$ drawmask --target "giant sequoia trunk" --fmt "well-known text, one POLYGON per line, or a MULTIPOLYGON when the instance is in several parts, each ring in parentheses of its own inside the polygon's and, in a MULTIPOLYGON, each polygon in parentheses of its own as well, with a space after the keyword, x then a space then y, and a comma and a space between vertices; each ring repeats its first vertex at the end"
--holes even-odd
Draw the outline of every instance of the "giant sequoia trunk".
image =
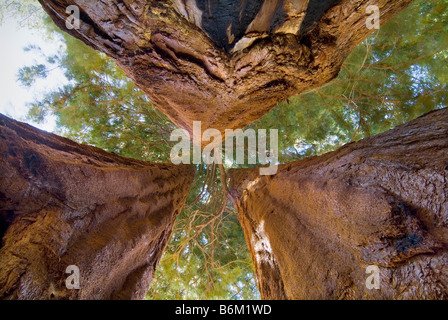
POLYGON ((125 299, 142 298, 146 292, 160 257, 171 234, 173 223, 184 202, 194 175, 194 167, 165 164, 155 164, 124 158, 90 146, 77 144, 67 139, 43 132, 0 115, 0 236, 1 240, 0 257, 0 298, 37 299, 106 299, 110 298, 125 299), (65 280, 71 275, 65 273, 67 266, 76 265, 80 272, 80 289, 67 290, 65 280))
POLYGON ((236 201, 240 219, 255 267, 262 297, 270 299, 418 299, 448 299, 448 108, 425 115, 410 123, 371 138, 347 145, 339 150, 325 155, 280 166, 276 176, 258 176, 258 169, 235 169, 230 171, 231 193, 236 201), (368 265, 378 266, 380 273, 380 289, 370 289, 366 287, 368 265))
POLYGON ((124 71, 173 122, 191 133, 193 121, 202 121, 202 130, 213 128, 220 130, 242 128, 262 116, 280 101, 305 90, 325 84, 336 77, 344 60, 356 45, 372 32, 365 24, 369 15, 366 10, 369 5, 377 5, 380 11, 383 24, 413 1, 409 0, 254 0, 126 0, 122 1, 58 0, 39 0, 45 10, 60 28, 113 58, 124 71), (66 19, 70 14, 65 12, 68 5, 77 5, 80 9, 80 29, 66 30, 66 19))

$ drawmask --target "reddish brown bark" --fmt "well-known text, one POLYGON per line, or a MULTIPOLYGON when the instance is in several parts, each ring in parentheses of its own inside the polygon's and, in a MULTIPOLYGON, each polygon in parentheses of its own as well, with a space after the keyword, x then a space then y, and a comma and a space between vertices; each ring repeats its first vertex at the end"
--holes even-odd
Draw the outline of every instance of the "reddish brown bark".
POLYGON ((112 57, 125 72, 173 122, 191 133, 193 121, 202 121, 202 129, 215 128, 219 130, 243 128, 266 113, 280 101, 305 90, 323 85, 336 77, 343 62, 356 45, 372 32, 366 26, 367 17, 366 8, 370 5, 377 5, 381 12, 381 24, 387 21, 413 1, 409 0, 327 0, 323 1, 291 0, 240 1, 238 6, 234 1, 176 0, 138 0, 112 1, 60 0, 40 0, 42 6, 59 27, 94 48, 112 57), (81 9, 81 29, 66 30, 67 6, 74 4, 81 9))
POLYGON ((236 169, 230 171, 231 193, 236 201, 240 219, 255 267, 262 298, 272 299, 448 299, 448 108, 426 115, 398 128, 344 147, 328 154, 280 166, 277 174, 273 176, 258 176, 258 169, 236 169), (380 290, 366 288, 366 280, 369 275, 364 272, 369 264, 380 268, 380 290))
POLYGON ((77 144, 67 139, 38 130, 0 115, 0 221, 1 225, 0 274, 0 299, 138 299, 145 295, 160 257, 171 234, 173 223, 184 202, 194 175, 194 167, 150 163, 124 158, 90 146, 77 144), (80 268, 80 290, 68 290, 65 285, 66 267, 74 264, 80 268))

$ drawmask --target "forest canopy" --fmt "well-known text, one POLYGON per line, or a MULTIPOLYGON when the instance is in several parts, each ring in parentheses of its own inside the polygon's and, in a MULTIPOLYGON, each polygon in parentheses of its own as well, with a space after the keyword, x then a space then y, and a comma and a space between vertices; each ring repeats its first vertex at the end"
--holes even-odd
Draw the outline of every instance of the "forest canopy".
MULTIPOLYGON (((435 109, 446 107, 448 75, 448 0, 434 1, 417 0, 360 44, 346 60, 338 77, 323 87, 309 90, 280 103, 271 111, 247 127, 255 129, 275 128, 279 130, 279 163, 286 163, 325 153, 337 149, 345 144, 386 131, 435 109)), ((169 162, 171 146, 170 134, 176 127, 122 71, 111 59, 61 31, 42 11, 37 1, 11 1, 0 4, 1 16, 13 15, 28 27, 41 30, 50 36, 59 38, 64 45, 57 55, 45 56, 45 63, 23 66, 17 73, 18 80, 24 87, 32 87, 40 78, 51 77, 52 70, 59 69, 63 71, 68 82, 39 100, 30 102, 28 114, 29 121, 41 122, 51 115, 57 118, 57 133, 81 143, 89 144, 126 157, 155 162, 169 162)), ((197 173, 185 207, 177 219, 171 240, 164 254, 147 295, 147 299, 259 299, 253 267, 233 204, 226 200, 220 172, 216 165, 197 165, 197 173)), ((225 169, 255 166, 226 161, 225 169)), ((32 43, 24 49, 39 51, 38 44, 32 43)))

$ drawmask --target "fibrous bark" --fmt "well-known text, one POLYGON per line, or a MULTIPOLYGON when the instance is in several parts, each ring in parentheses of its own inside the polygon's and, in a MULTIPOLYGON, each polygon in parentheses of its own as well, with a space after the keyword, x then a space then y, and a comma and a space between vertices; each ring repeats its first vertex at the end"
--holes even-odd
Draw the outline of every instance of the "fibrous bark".
POLYGON ((212 127, 219 130, 243 128, 266 113, 280 101, 311 88, 321 86, 337 76, 343 62, 354 47, 371 33, 365 24, 370 12, 366 12, 368 5, 377 5, 380 11, 383 24, 413 1, 411 0, 328 0, 320 1, 298 0, 245 0, 239 1, 219 0, 123 0, 100 1, 74 0, 39 0, 45 10, 60 28, 113 58, 124 71, 173 122, 192 133, 193 121, 202 121, 202 131, 212 127), (67 30, 65 21, 70 14, 65 12, 68 5, 77 5, 81 11, 80 29, 67 30))
POLYGON ((174 221, 184 202, 194 175, 194 167, 150 163, 124 158, 87 145, 80 145, 64 138, 38 130, 0 115, 0 224, 1 230, 0 267, 0 299, 138 299, 145 295, 157 264, 170 237, 174 221), (66 274, 66 267, 76 265, 80 272, 80 289, 67 290, 65 280, 71 274, 66 274))
POLYGON ((276 299, 448 299, 448 108, 433 112, 395 129, 344 147, 328 154, 280 166, 277 174, 273 176, 258 176, 258 169, 234 169, 230 171, 230 190, 236 202, 239 216, 256 270, 260 290, 263 298, 276 299), (380 289, 368 289, 366 269, 370 264, 380 269, 380 289))

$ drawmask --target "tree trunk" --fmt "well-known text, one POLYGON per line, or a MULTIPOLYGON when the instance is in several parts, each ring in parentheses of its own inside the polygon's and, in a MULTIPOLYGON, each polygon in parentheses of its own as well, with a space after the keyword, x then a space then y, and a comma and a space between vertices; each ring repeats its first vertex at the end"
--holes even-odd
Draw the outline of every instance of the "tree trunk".
POLYGON ((392 130, 356 143, 351 143, 336 151, 320 156, 280 166, 275 176, 258 176, 258 169, 235 169, 230 171, 230 191, 236 202, 239 216, 255 267, 262 298, 270 299, 448 299, 448 108, 433 112, 392 130), (367 267, 372 265, 379 268, 379 289, 368 289, 365 283, 371 283, 373 273, 366 274, 367 267))
POLYGON ((113 58, 124 71, 174 123, 192 133, 193 121, 202 121, 202 131, 212 127, 219 130, 243 128, 273 108, 277 103, 305 90, 323 85, 337 76, 342 64, 351 51, 372 32, 365 24, 370 15, 366 10, 369 5, 377 5, 381 14, 382 24, 406 7, 412 0, 330 0, 319 1, 299 0, 247 0, 241 1, 219 0, 123 0, 97 1, 75 0, 39 0, 45 10, 60 28, 113 58), (77 5, 80 9, 80 28, 67 30, 66 21, 70 14, 65 12, 69 5, 77 5))
POLYGON ((1 157, 0 180, 0 236, 2 240, 0 252, 0 299, 136 299, 144 297, 164 248, 170 237, 174 221, 184 202, 194 175, 194 167, 150 163, 124 158, 90 146, 77 144, 67 139, 38 130, 0 115, 0 151, 1 157), (76 265, 80 272, 80 289, 67 290, 65 280, 74 272, 66 273, 66 267, 76 265))

